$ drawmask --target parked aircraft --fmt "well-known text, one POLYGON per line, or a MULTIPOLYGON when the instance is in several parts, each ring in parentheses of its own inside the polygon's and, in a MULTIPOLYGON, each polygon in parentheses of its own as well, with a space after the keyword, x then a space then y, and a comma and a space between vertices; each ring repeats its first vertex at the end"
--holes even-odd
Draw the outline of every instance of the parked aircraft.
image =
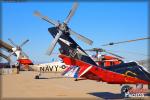
MULTIPOLYGON (((0 41, 0 47, 6 51, 8 51, 10 54, 7 56, 2 53, 0 53, 0 56, 6 59, 10 62, 11 62, 11 59, 10 59, 12 55, 15 55, 17 58, 17 63, 15 63, 15 66, 12 66, 14 67, 17 66, 15 67, 19 67, 19 70, 31 70, 39 72, 39 74, 34 77, 36 78, 40 78, 41 74, 47 72, 45 73, 50 72, 62 72, 69 66, 65 65, 62 61, 54 61, 50 63, 34 64, 33 64, 32 60, 30 60, 28 56, 24 51, 23 53, 22 46, 26 44, 29 40, 24 41, 21 45, 18 45, 14 43, 10 38, 9 40, 13 46, 12 46, 5 42, 1 40, 0 41)), ((7 64, 2 64, 4 65, 7 67, 8 67, 8 63, 7 66, 5 65, 7 64)))
POLYGON ((9 59, 10 59, 11 56, 14 55, 17 57, 17 60, 19 64, 26 65, 32 64, 32 62, 27 55, 27 54, 22 51, 22 48, 29 40, 24 41, 21 45, 18 45, 14 43, 11 39, 8 39, 13 46, 12 46, 5 42, 1 40, 0 44, 1 48, 9 52, 10 54, 4 58, 8 57, 6 58, 9 59))
POLYGON ((39 72, 38 75, 35 76, 35 79, 40 79, 41 75, 43 74, 41 73, 59 73, 64 72, 67 67, 70 67, 61 61, 52 61, 54 62, 47 63, 37 64, 29 65, 30 69, 31 70, 39 72))
POLYGON ((72 72, 78 76, 76 77, 80 77, 88 79, 106 82, 110 84, 119 84, 123 85, 121 92, 124 93, 124 90, 130 87, 122 84, 136 84, 136 88, 137 88, 141 89, 143 86, 143 84, 150 84, 150 73, 140 65, 138 63, 134 62, 123 63, 116 65, 112 66, 105 68, 107 67, 98 66, 80 46, 72 39, 70 35, 73 34, 78 36, 78 38, 85 42, 89 44, 92 44, 92 41, 78 34, 70 29, 67 25, 69 21, 73 15, 76 9, 78 4, 76 3, 74 3, 73 7, 70 12, 65 21, 62 23, 59 22, 51 19, 42 15, 38 12, 35 13, 37 16, 50 23, 54 25, 54 27, 47 28, 50 33, 54 38, 49 49, 49 54, 51 54, 57 42, 59 43, 60 47, 59 52, 60 50, 60 54, 59 57, 63 60, 65 64, 72 66, 76 66, 75 67, 71 67, 66 70, 64 74, 72 72))
POLYGON ((87 49, 84 51, 95 52, 96 52, 96 54, 91 56, 91 57, 96 63, 97 64, 100 66, 103 66, 108 67, 114 65, 120 64, 124 62, 124 60, 123 62, 124 57, 122 57, 107 50, 105 50, 101 48, 93 48, 91 49, 87 49), (108 54, 98 54, 101 53, 104 52, 108 54), (109 54, 111 55, 108 55, 109 54))

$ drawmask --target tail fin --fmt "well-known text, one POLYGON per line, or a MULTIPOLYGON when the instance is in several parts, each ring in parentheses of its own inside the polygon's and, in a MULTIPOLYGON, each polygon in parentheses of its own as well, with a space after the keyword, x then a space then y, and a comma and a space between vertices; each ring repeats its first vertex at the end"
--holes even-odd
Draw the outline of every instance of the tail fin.
POLYGON ((12 48, 12 50, 16 55, 18 60, 20 58, 21 52, 20 50, 17 50, 17 48, 12 48))
POLYGON ((20 63, 18 64, 23 64, 27 65, 25 64, 32 65, 34 63, 29 59, 27 55, 21 53, 24 53, 19 50, 16 49, 18 48, 12 48, 12 50, 17 56, 17 61, 20 63))
MULTIPOLYGON (((97 65, 89 56, 75 41, 71 38, 69 33, 65 33, 63 34, 62 34, 58 41, 58 42, 60 45, 61 46, 59 50, 60 50, 60 53, 66 56, 68 56, 75 59, 79 60, 92 65, 96 65, 97 67, 97 65)), ((49 28, 48 30, 51 34, 54 38, 55 37, 58 31, 56 27, 51 27, 53 28, 49 28)))

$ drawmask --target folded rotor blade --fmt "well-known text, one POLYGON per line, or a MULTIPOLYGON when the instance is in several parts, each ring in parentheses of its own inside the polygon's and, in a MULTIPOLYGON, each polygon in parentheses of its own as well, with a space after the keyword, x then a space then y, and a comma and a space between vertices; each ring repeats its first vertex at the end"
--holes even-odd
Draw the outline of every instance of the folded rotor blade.
POLYGON ((95 51, 92 49, 85 49, 85 51, 95 51))
POLYGON ((24 52, 22 50, 22 53, 24 56, 28 58, 28 55, 24 52))
POLYGON ((77 38, 90 45, 92 45, 93 41, 79 34, 75 32, 70 29, 69 30, 70 34, 75 35, 77 38))
POLYGON ((11 61, 10 57, 6 56, 6 55, 0 52, 0 57, 1 57, 5 58, 9 63, 11 61))
POLYGON ((16 49, 16 50, 12 52, 8 55, 8 59, 9 58, 18 50, 16 49))
POLYGON ((87 49, 84 51, 91 51, 98 52, 102 52, 104 50, 100 48, 93 48, 91 49, 87 49))
POLYGON ((8 41, 9 39, 10 43, 16 47, 18 46, 9 38, 8 41))
POLYGON ((48 17, 42 15, 40 12, 36 11, 35 10, 34 15, 37 16, 46 21, 49 23, 54 24, 52 25, 58 26, 59 24, 60 23, 56 21, 48 18, 48 17))
POLYGON ((73 6, 68 15, 65 21, 64 22, 66 25, 68 23, 74 14, 78 6, 78 3, 76 1, 73 5, 73 6))
POLYGON ((103 52, 105 52, 115 56, 119 58, 124 59, 124 57, 122 57, 116 54, 106 51, 103 52))
POLYGON ((26 44, 29 40, 27 38, 27 40, 23 42, 20 46, 21 47, 26 44))
POLYGON ((49 55, 51 55, 52 52, 60 36, 62 35, 62 31, 59 30, 59 31, 52 42, 51 43, 47 53, 49 55))
POLYGON ((111 45, 123 43, 132 42, 141 40, 150 39, 150 37, 145 37, 147 38, 140 38, 132 40, 123 41, 114 43, 115 42, 113 42, 106 44, 105 44, 101 46, 106 46, 111 45))

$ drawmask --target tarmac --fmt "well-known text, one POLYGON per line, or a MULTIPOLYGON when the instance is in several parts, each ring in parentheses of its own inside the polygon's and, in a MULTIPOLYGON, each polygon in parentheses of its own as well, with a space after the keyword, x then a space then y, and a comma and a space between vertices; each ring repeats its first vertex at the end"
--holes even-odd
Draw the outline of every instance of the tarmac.
MULTIPOLYGON (((41 79, 34 79, 35 75, 37 75, 37 72, 29 71, 22 71, 18 74, 12 74, 4 75, 0 75, 1 81, 1 100, 5 100, 8 99, 10 100, 15 99, 21 100, 25 99, 40 100, 49 100, 59 99, 70 100, 75 99, 75 100, 79 99, 83 99, 87 100, 89 99, 93 100, 113 99, 122 99, 125 98, 121 96, 120 91, 121 86, 117 84, 108 84, 104 82, 99 82, 91 80, 84 80, 74 81, 74 78, 66 78, 62 77, 60 73, 43 73, 41 79)), ((140 98, 150 100, 150 94, 149 94, 144 97, 137 98, 140 99, 140 98)), ((147 85, 144 85, 144 88, 147 88, 147 85)))

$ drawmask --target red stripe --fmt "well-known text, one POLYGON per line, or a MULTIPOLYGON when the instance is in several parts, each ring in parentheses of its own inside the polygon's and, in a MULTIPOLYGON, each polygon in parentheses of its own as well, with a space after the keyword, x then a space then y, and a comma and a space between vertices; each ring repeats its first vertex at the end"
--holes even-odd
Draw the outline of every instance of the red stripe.
POLYGON ((20 59, 18 60, 20 64, 32 64, 32 61, 28 59, 20 59))

